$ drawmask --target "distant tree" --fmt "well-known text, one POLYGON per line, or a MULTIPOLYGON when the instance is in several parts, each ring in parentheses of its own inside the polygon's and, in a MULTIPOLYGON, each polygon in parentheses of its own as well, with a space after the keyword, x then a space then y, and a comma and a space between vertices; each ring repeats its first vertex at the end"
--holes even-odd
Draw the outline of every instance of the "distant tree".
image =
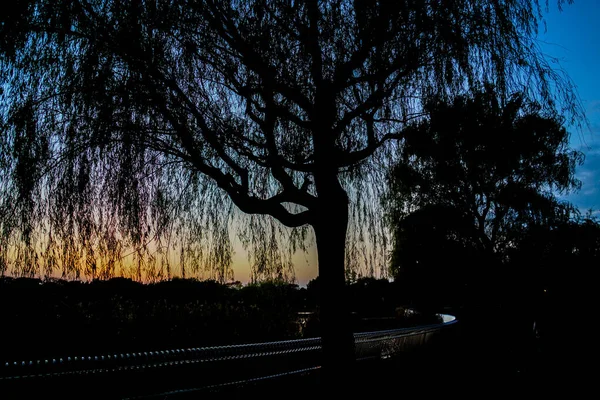
MULTIPOLYGON (((542 312, 546 324, 553 323, 556 329, 561 324, 557 321, 549 321, 558 315, 588 318, 581 311, 592 313, 596 303, 597 284, 594 278, 600 259, 600 221, 591 214, 583 215, 575 214, 572 218, 552 224, 536 227, 530 230, 510 252, 511 262, 515 264, 515 268, 529 268, 528 281, 533 288, 530 292, 531 302, 535 308, 534 313, 542 312)), ((557 336, 559 331, 555 330, 557 336)))
POLYGON ((363 277, 348 286, 349 300, 353 312, 357 312, 360 317, 373 317, 384 316, 388 317, 393 316, 395 305, 392 298, 391 283, 386 279, 377 279, 370 277, 363 277))
POLYGON ((383 249, 386 232, 374 216, 385 169, 397 153, 397 140, 405 124, 421 115, 423 104, 432 93, 443 99, 479 88, 482 81, 495 82, 501 97, 521 88, 548 108, 554 108, 556 99, 577 118, 581 113, 570 84, 541 54, 534 39, 542 11, 537 1, 349 1, 217 1, 17 0, 0 16, 0 78, 3 90, 1 99, 0 176, 2 231, 0 250, 3 269, 10 258, 9 244, 20 243, 16 268, 26 275, 61 268, 65 274, 78 274, 81 263, 93 277, 111 276, 119 265, 122 246, 133 246, 137 278, 164 259, 164 249, 177 239, 186 271, 206 269, 219 280, 228 280, 231 251, 228 230, 235 218, 244 243, 249 248, 255 274, 277 277, 289 270, 292 250, 304 241, 309 225, 314 230, 321 283, 321 315, 326 371, 349 368, 353 343, 344 296, 345 266, 354 267, 359 254, 355 244, 370 238, 373 250, 383 249), (558 99, 549 88, 559 87, 558 99))
POLYGON ((433 101, 426 106, 427 119, 405 128, 402 158, 389 175, 391 186, 388 218, 395 232, 391 271, 408 291, 429 304, 465 300, 454 296, 466 289, 489 295, 498 295, 492 287, 502 287, 506 279, 516 281, 519 275, 505 276, 509 253, 533 228, 568 220, 572 207, 558 200, 555 193, 577 189, 580 184, 574 175, 576 165, 582 162, 583 155, 569 148, 569 134, 563 126, 564 119, 555 113, 543 112, 538 104, 525 100, 521 93, 504 102, 489 88, 474 95, 457 97, 451 104, 441 101, 433 101))

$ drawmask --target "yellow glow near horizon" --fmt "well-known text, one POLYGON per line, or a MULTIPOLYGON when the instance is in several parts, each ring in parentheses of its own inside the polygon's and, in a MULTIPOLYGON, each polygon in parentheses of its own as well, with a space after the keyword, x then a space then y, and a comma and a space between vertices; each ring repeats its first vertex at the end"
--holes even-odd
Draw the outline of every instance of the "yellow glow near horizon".
MULTIPOLYGON (((301 286, 305 286, 311 280, 315 278, 318 274, 317 252, 315 246, 310 246, 306 252, 299 251, 295 253, 292 259, 296 279, 295 283, 301 286)), ((234 252, 232 266, 234 273, 234 279, 246 284, 250 281, 250 271, 251 267, 247 257, 247 253, 241 246, 236 244, 234 247, 234 252)))
MULTIPOLYGON (((309 281, 317 277, 318 273, 317 251, 313 243, 307 247, 306 253, 300 250, 293 255, 292 260, 295 278, 295 283, 301 286, 306 286, 309 281)), ((251 265, 248 259, 248 253, 238 241, 234 240, 232 244, 233 248, 232 263, 231 268, 233 272, 233 280, 246 284, 251 281, 251 265)), ((124 249, 124 255, 120 260, 120 265, 115 266, 114 277, 123 277, 134 278, 135 265, 134 252, 129 249, 124 249)), ((74 280, 75 276, 66 277, 62 276, 62 270, 60 264, 47 276, 39 265, 36 269, 32 277, 41 278, 47 277, 59 279, 64 278, 74 280)), ((171 268, 171 277, 181 277, 182 273, 177 254, 173 253, 168 257, 171 268)), ((19 268, 13 264, 4 272, 10 276, 23 276, 23 272, 19 272, 19 268)), ((43 255, 43 245, 37 245, 35 249, 37 258, 43 255)), ((93 278, 86 275, 82 267, 80 270, 81 274, 79 279, 86 281, 93 278)), ((14 247, 11 252, 13 262, 18 258, 15 253, 16 249, 14 247)), ((144 274, 141 281, 148 281, 149 278, 144 274)), ((43 264, 43 260, 36 258, 37 263, 43 264)), ((192 276, 193 278, 196 274, 190 274, 192 276)), ((196 277, 202 279, 201 275, 196 277)), ((32 276, 26 273, 25 276, 32 276)))

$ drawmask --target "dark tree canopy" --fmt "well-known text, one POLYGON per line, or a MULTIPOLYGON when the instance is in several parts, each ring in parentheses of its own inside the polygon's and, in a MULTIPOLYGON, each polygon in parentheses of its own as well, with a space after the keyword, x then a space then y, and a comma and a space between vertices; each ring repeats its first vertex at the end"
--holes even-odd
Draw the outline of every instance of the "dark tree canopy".
POLYGON ((345 267, 354 268, 363 256, 370 271, 377 268, 375 253, 385 254, 386 234, 378 216, 379 195, 385 190, 385 169, 397 156, 405 123, 422 117, 423 106, 433 94, 442 100, 481 89, 484 81, 494 84, 501 99, 518 90, 548 109, 557 108, 576 120, 582 114, 571 84, 540 52, 535 39, 542 10, 539 2, 526 0, 326 1, 155 0, 128 2, 117 0, 15 0, 0 18, 1 141, 0 146, 0 258, 2 267, 30 276, 58 268, 63 274, 77 276, 83 264, 91 276, 111 276, 118 267, 123 247, 133 247, 135 258, 134 276, 160 275, 152 265, 167 261, 164 249, 179 244, 180 264, 191 271, 204 269, 221 281, 227 278, 232 249, 227 228, 236 227, 251 255, 256 276, 285 276, 293 248, 304 243, 310 226, 315 239, 322 282, 321 317, 326 363, 348 364, 352 341, 344 299, 345 267))
POLYGON ((536 308, 540 310, 539 320, 544 326, 539 326, 555 339, 557 345, 565 345, 560 343, 560 324, 552 315, 564 315, 572 321, 580 320, 592 313, 597 303, 596 271, 600 261, 600 221, 591 215, 582 215, 576 214, 572 218, 544 226, 538 226, 527 232, 515 248, 511 250, 510 258, 515 270, 520 269, 520 274, 525 277, 525 289, 538 294, 532 299, 537 301, 536 308))
POLYGON ((484 91, 468 97, 459 97, 451 104, 434 100, 426 106, 427 120, 406 127, 402 159, 390 173, 389 220, 395 231, 391 271, 422 299, 456 301, 465 299, 451 299, 450 291, 463 290, 465 283, 492 294, 491 286, 501 286, 502 265, 510 261, 510 253, 536 229, 567 221, 574 211, 572 206, 559 200, 555 195, 579 188, 580 183, 574 176, 576 166, 583 161, 583 155, 569 147, 569 134, 563 126, 564 119, 555 113, 543 112, 538 104, 526 100, 518 93, 503 104, 490 87, 484 91))
MULTIPOLYGON (((235 208, 251 215, 268 215, 288 226, 297 227, 314 222, 318 200, 315 171, 324 171, 343 186, 350 196, 355 227, 365 227, 364 213, 374 195, 363 177, 376 177, 385 152, 406 121, 419 115, 424 98, 433 92, 442 98, 477 87, 481 81, 494 81, 501 96, 516 87, 552 106, 555 100, 549 86, 558 81, 563 106, 576 105, 568 85, 536 50, 533 38, 542 10, 530 1, 449 2, 375 1, 292 2, 186 1, 18 1, 2 15, 0 44, 2 72, 2 270, 8 269, 10 244, 20 242, 15 270, 28 275, 59 268, 64 275, 113 276, 124 246, 134 248, 140 276, 146 262, 151 276, 152 264, 169 263, 163 250, 176 242, 181 245, 180 261, 191 270, 206 268, 223 280, 232 252, 227 232, 235 208), (33 238, 45 244, 33 252, 33 238), (301 207, 290 212, 290 203, 301 207), (153 243, 152 252, 144 244, 153 243)), ((255 271, 283 272, 280 257, 286 242, 280 243, 274 238, 289 237, 292 245, 303 242, 267 219, 246 218, 242 231, 254 257, 255 271)), ((377 234, 350 229, 349 234, 358 238, 377 234)))

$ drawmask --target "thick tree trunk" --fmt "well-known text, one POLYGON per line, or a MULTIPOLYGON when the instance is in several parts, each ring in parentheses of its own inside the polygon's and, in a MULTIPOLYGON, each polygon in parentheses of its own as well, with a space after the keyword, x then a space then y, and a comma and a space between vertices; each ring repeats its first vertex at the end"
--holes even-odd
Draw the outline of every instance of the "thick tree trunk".
POLYGON ((350 311, 346 300, 345 279, 345 243, 348 220, 348 197, 335 176, 327 185, 318 185, 319 197, 319 207, 316 220, 313 225, 315 233, 318 256, 318 264, 321 294, 320 317, 323 351, 323 360, 322 369, 323 383, 334 390, 339 394, 346 392, 354 369, 354 343, 350 320, 350 311))
POLYGON ((345 279, 345 242, 348 225, 349 203, 348 197, 339 180, 339 151, 335 142, 336 135, 331 131, 336 119, 336 93, 327 82, 318 78, 313 125, 313 137, 315 161, 314 183, 318 198, 313 223, 318 255, 318 265, 320 284, 320 319, 323 354, 322 371, 323 383, 334 397, 347 397, 348 389, 348 382, 352 382, 352 376, 354 369, 354 342, 350 322, 350 311, 346 300, 345 279))

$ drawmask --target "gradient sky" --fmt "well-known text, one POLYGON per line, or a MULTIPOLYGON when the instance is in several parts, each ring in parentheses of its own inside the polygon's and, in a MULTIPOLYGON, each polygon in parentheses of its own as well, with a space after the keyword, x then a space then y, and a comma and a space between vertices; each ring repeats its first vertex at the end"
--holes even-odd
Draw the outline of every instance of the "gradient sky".
MULTIPOLYGON (((557 9, 555 1, 550 0, 550 9, 545 15, 547 31, 540 25, 539 42, 543 51, 549 56, 559 58, 560 65, 577 87, 580 99, 585 109, 589 124, 589 128, 578 129, 573 127, 568 128, 571 134, 571 146, 585 154, 585 163, 576 170, 576 175, 583 183, 580 191, 561 197, 577 206, 583 212, 592 209, 600 218, 600 79, 598 75, 600 70, 600 0, 575 0, 574 4, 564 6, 562 13, 557 9)), ((317 276, 317 265, 315 248, 311 248, 308 254, 298 253, 294 259, 297 283, 303 286, 311 279, 317 276)), ((249 281, 249 267, 245 252, 239 246, 235 246, 234 265, 235 279, 245 282, 249 281)))
POLYGON ((563 197, 584 211, 591 209, 599 216, 600 202, 600 79, 599 75, 600 67, 600 2, 596 0, 575 0, 574 4, 564 6, 563 11, 559 12, 553 3, 546 15, 547 32, 540 31, 539 39, 544 52, 550 56, 559 58, 561 67, 575 83, 589 122, 589 127, 581 130, 571 129, 571 146, 585 154, 585 163, 577 169, 577 176, 582 182, 582 187, 580 191, 563 197))

